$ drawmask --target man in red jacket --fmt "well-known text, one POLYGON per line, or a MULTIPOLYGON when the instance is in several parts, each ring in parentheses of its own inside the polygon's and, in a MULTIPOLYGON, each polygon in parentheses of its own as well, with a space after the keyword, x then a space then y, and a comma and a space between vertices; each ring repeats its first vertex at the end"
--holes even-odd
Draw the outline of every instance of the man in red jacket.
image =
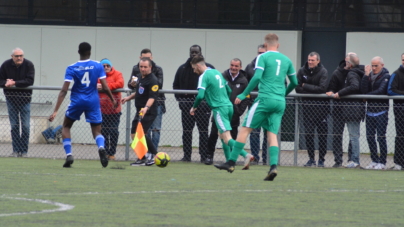
MULTIPOLYGON (((107 93, 99 92, 100 103, 102 115, 102 119, 103 119, 101 132, 105 139, 105 147, 108 159, 111 160, 115 160, 116 149, 119 136, 119 127, 121 112, 121 92, 112 92, 113 98, 119 103, 117 108, 115 109, 113 104, 106 94, 107 93)), ((102 59, 100 63, 103 65, 106 76, 106 81, 108 86, 111 91, 124 87, 124 80, 121 72, 117 71, 112 65, 111 61, 107 59, 102 59)), ((100 83, 98 83, 97 87, 99 91, 102 91, 102 87, 100 83)))

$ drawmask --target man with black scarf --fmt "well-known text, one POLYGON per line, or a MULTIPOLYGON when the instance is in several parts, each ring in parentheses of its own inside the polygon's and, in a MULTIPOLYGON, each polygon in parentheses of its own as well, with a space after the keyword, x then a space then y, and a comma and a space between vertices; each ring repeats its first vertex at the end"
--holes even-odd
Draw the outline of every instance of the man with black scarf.
MULTIPOLYGON (((319 152, 318 167, 324 167, 325 156, 327 151, 327 137, 328 129, 327 125, 328 105, 328 100, 320 98, 302 98, 303 123, 305 130, 305 134, 306 146, 309 158, 308 162, 303 166, 309 167, 316 166, 314 149, 315 150, 314 142, 315 130, 317 127, 317 132, 319 140, 319 152)), ((327 71, 320 62, 320 55, 316 52, 311 52, 308 56, 308 60, 302 68, 300 68, 297 74, 298 85, 295 89, 296 93, 307 94, 325 94, 327 87, 328 73, 327 71)))
MULTIPOLYGON (((205 101, 202 101, 194 115, 190 115, 188 111, 192 108, 196 95, 194 94, 175 94, 175 98, 179 103, 179 107, 181 110, 181 116, 183 132, 182 138, 184 155, 181 161, 191 161, 192 149, 192 133, 196 122, 199 133, 199 153, 201 157, 200 161, 203 163, 206 159, 208 138, 208 133, 209 121, 211 113, 211 110, 208 106, 205 101)), ((201 55, 202 51, 200 45, 194 45, 190 47, 190 56, 186 62, 179 67, 175 75, 173 86, 173 90, 197 90, 199 75, 194 72, 190 63, 193 57, 197 55, 201 55)), ((215 68, 211 64, 207 63, 205 64, 210 68, 215 68)))

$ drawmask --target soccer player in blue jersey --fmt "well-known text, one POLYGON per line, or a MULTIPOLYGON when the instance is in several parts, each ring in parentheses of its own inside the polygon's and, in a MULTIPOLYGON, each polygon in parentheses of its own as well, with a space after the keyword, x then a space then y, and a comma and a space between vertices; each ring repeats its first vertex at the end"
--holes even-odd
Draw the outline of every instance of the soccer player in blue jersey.
POLYGON ((63 144, 67 156, 63 167, 70 168, 74 161, 71 149, 71 135, 70 130, 73 124, 76 120, 80 120, 80 117, 84 111, 85 115, 86 121, 90 123, 93 136, 99 149, 98 150, 101 163, 103 167, 107 167, 108 161, 104 147, 105 140, 101 133, 102 114, 101 114, 99 97, 97 87, 97 82, 99 78, 102 86, 102 87, 116 108, 118 104, 113 98, 112 94, 107 85, 106 80, 106 76, 102 64, 96 61, 90 60, 91 50, 91 45, 85 42, 80 43, 78 52, 81 60, 67 67, 65 75, 65 81, 59 95, 53 114, 48 118, 51 123, 55 118, 60 107, 68 91, 71 82, 74 81, 70 98, 71 102, 69 105, 64 118, 62 134, 63 144))

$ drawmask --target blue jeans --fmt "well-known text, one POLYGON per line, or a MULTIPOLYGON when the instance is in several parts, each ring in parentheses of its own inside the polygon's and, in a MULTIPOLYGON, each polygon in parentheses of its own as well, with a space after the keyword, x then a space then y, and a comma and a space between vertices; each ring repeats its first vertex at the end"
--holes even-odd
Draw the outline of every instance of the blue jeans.
POLYGON ((12 140, 13 152, 20 153, 28 153, 28 147, 30 132, 30 103, 14 101, 7 100, 8 113, 11 126, 11 134, 12 140), (21 134, 20 131, 20 119, 21 121, 21 134))
MULTIPOLYGON (((259 128, 253 129, 253 130, 250 134, 250 144, 251 152, 255 159, 255 160, 259 161, 260 159, 259 155, 260 149, 260 137, 261 127, 259 128)), ((267 162, 267 133, 264 129, 264 136, 262 146, 262 160, 263 162, 267 162)))
POLYGON ((366 132, 367 140, 369 147, 372 162, 386 164, 387 152, 386 131, 388 123, 388 112, 385 113, 378 116, 366 116, 366 132), (375 136, 377 133, 377 140, 379 144, 380 150, 380 157, 378 156, 377 147, 375 136))
POLYGON ((102 114, 102 118, 101 133, 104 136, 105 140, 105 150, 106 148, 107 155, 112 155, 112 156, 116 154, 116 149, 118 141, 119 135, 119 130, 118 130, 120 122, 120 117, 122 113, 119 113, 115 114, 102 114))
POLYGON ((346 122, 349 134, 349 137, 352 148, 352 155, 350 159, 351 160, 356 163, 359 164, 360 164, 359 159, 360 149, 359 151, 360 145, 359 141, 360 131, 360 121, 356 122, 346 122))
POLYGON ((156 149, 157 151, 160 139, 160 134, 162 122, 162 117, 163 113, 162 110, 162 106, 157 106, 157 116, 150 127, 148 131, 148 134, 151 139, 153 144, 156 149))

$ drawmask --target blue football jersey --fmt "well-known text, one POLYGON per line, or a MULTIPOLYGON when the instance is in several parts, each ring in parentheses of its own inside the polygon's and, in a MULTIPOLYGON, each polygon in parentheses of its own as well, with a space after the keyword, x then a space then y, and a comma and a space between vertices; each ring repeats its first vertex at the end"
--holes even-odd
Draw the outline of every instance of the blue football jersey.
POLYGON ((89 60, 79 61, 67 67, 65 77, 65 81, 71 82, 74 81, 74 84, 72 88, 71 93, 70 99, 72 103, 83 103, 99 102, 99 98, 98 94, 97 85, 98 79, 106 78, 106 75, 102 65, 97 61, 89 60))

